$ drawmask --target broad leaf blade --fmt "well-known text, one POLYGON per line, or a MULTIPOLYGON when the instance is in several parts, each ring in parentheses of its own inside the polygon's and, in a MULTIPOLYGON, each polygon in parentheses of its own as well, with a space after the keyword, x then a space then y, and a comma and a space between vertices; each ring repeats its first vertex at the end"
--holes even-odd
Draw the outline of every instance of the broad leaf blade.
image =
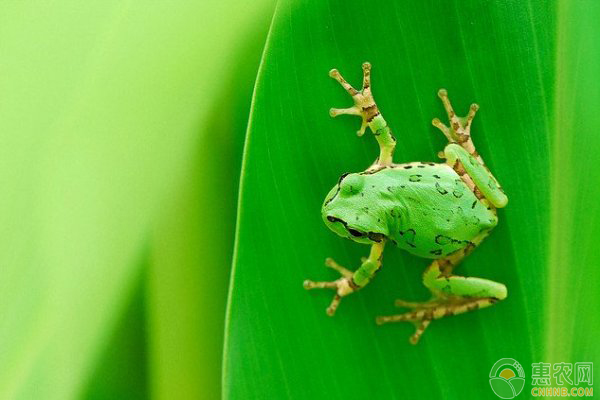
POLYGON ((491 395, 487 375, 494 362, 503 357, 516 357, 524 366, 543 357, 547 265, 549 210, 549 165, 554 55, 554 9, 547 3, 431 2, 426 4, 377 2, 366 7, 359 1, 340 3, 280 4, 272 26, 256 88, 243 169, 233 283, 231 287, 225 358, 224 382, 227 398, 322 398, 388 398, 479 397, 491 395), (323 313, 333 293, 304 291, 301 286, 303 279, 328 280, 337 278, 321 264, 330 256, 353 270, 369 249, 335 236, 322 225, 319 210, 324 197, 342 172, 364 170, 376 157, 376 147, 370 135, 358 140, 354 134, 360 122, 355 118, 328 119, 328 108, 350 105, 350 99, 326 74, 334 66, 355 86, 359 86, 362 61, 372 62, 375 99, 399 140, 395 161, 433 160, 446 142, 430 124, 431 118, 444 115, 435 93, 440 86, 448 89, 456 109, 465 113, 471 101, 482 105, 473 129, 476 146, 510 197, 509 206, 500 212, 500 225, 456 273, 483 277, 507 283, 510 298, 492 308, 434 322, 418 347, 406 343, 414 328, 408 324, 375 327, 374 316, 396 312, 392 305, 395 298, 424 300, 428 297, 419 277, 428 262, 389 248, 385 253, 383 269, 365 290, 344 299, 334 319, 323 313))

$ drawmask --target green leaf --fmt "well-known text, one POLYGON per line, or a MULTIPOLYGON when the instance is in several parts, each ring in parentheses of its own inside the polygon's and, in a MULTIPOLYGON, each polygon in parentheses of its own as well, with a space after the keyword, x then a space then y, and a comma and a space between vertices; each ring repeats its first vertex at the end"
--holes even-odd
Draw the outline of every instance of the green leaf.
POLYGON ((595 83, 600 75, 600 46, 599 37, 600 3, 592 1, 573 2, 562 1, 558 9, 558 39, 556 68, 557 72, 553 137, 552 190, 552 213, 548 291, 547 296, 548 320, 547 351, 549 360, 556 362, 600 361, 600 347, 597 340, 597 334, 600 330, 600 297, 596 284, 600 279, 600 255, 596 242, 600 235, 600 208, 597 203, 600 196, 600 171, 598 164, 600 149, 600 89, 595 83))
POLYGON ((599 263, 591 241, 598 236, 598 208, 595 204, 600 188, 577 173, 581 167, 594 168, 592 153, 585 150, 599 145, 598 128, 597 52, 586 54, 598 32, 596 6, 590 16, 586 7, 541 1, 519 2, 449 1, 415 2, 355 2, 281 3, 276 11, 257 80, 245 150, 239 208, 236 249, 229 305, 224 360, 224 389, 227 399, 271 398, 492 398, 488 375, 493 363, 503 357, 514 357, 525 367, 527 388, 531 362, 550 361, 556 340, 580 351, 558 353, 566 362, 587 361, 599 350, 590 333, 598 328, 597 317, 584 317, 586 331, 576 330, 584 345, 575 345, 573 337, 580 313, 589 313, 586 303, 568 301, 578 288, 587 288, 581 299, 599 306, 595 285, 599 263), (458 274, 483 277, 507 284, 510 297, 491 308, 433 322, 417 347, 406 342, 414 327, 407 323, 376 327, 374 316, 395 313, 394 298, 427 300, 420 276, 428 262, 388 247, 382 269, 365 289, 344 299, 334 319, 324 314, 333 292, 302 290, 303 279, 330 280, 338 277, 322 265, 327 256, 354 270, 369 248, 337 237, 322 224, 319 210, 325 195, 343 172, 364 170, 376 158, 377 148, 370 133, 359 139, 354 134, 361 122, 355 117, 329 119, 327 109, 352 105, 346 93, 326 73, 335 66, 355 87, 360 85, 362 62, 368 60, 373 64, 372 85, 375 99, 398 139, 395 162, 435 160, 446 139, 430 125, 431 118, 445 115, 435 92, 441 87, 447 88, 458 112, 465 114, 471 101, 481 105, 473 127, 473 139, 479 152, 509 195, 509 206, 499 212, 500 224, 477 250, 457 270, 458 274), (590 127, 569 118, 581 102, 590 102, 575 115, 590 116, 590 127), (573 243, 582 222, 586 236, 573 243), (576 263, 578 252, 584 252, 586 263, 576 263), (565 155, 560 145, 566 141, 572 144, 565 155), (581 139, 575 132, 583 128, 587 134, 581 139), (585 72, 586 82, 572 73, 585 72), (575 14, 587 22, 579 27, 575 14), (579 175, 579 186, 568 184, 579 175), (567 160, 565 167, 552 156, 567 160), (564 323, 571 329, 560 334, 564 323), (564 258, 550 260, 556 252, 564 258))
MULTIPOLYGON (((136 286, 125 310, 120 318, 109 342, 105 345, 105 349, 80 397, 89 400, 98 400, 116 398, 125 398, 129 400, 144 399, 148 398, 149 391, 148 372, 148 352, 146 351, 147 337, 146 305, 144 296, 145 292, 143 284, 145 281, 141 275, 136 281, 136 286)), ((147 269, 148 258, 146 254, 142 261, 142 269, 147 269)))
POLYGON ((220 392, 223 331, 235 225, 237 192, 242 151, 253 84, 273 7, 269 2, 263 2, 263 14, 257 16, 239 45, 232 68, 213 99, 209 117, 204 122, 199 137, 194 145, 195 151, 185 176, 164 207, 153 233, 152 265, 150 269, 148 284, 150 320, 150 348, 152 356, 152 393, 154 399, 220 399, 220 392))

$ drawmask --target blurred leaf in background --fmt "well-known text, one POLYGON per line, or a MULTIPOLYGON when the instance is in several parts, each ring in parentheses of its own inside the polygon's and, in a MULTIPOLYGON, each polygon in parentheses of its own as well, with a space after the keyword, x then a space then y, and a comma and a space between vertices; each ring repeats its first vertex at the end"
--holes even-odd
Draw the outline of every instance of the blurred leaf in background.
POLYGON ((227 71, 228 78, 216 94, 195 146, 196 152, 191 168, 168 203, 164 204, 164 214, 154 230, 152 264, 148 288, 152 363, 151 381, 155 398, 216 399, 220 395, 222 350, 227 293, 232 258, 241 157, 253 86, 272 11, 269 3, 250 28, 227 71))
POLYGON ((150 2, 136 1, 70 2, 0 2, 0 181, 4 190, 0 200, 1 245, 0 254, 0 398, 68 399, 82 396, 99 398, 120 392, 124 377, 131 379, 130 394, 138 387, 140 398, 148 392, 161 399, 176 386, 179 395, 218 397, 218 376, 224 301, 235 196, 239 133, 247 120, 248 99, 271 10, 271 2, 150 2), (182 207, 189 205, 189 221, 182 207), (177 241, 184 241, 179 249, 173 247, 177 241))
POLYGON ((367 8, 363 1, 280 2, 271 27, 256 86, 243 163, 236 247, 225 343, 224 390, 227 399, 267 398, 493 398, 487 377, 491 367, 499 358, 514 357, 525 367, 535 361, 597 361, 599 348, 594 335, 600 328, 596 310, 600 305, 600 297, 595 287, 599 262, 592 243, 598 236, 598 186, 580 172, 595 169, 600 142, 598 117, 591 114, 600 107, 595 77, 600 71, 598 63, 598 5, 589 1, 576 5, 537 0, 528 2, 449 1, 401 2, 374 1, 367 8), (396 298, 426 300, 427 292, 421 285, 421 274, 428 262, 391 248, 386 251, 382 270, 363 292, 344 298, 335 318, 328 318, 324 312, 333 294, 327 291, 306 292, 302 288, 303 279, 326 280, 338 277, 322 265, 327 256, 354 270, 369 248, 338 237, 324 227, 319 211, 325 195, 343 172, 364 170, 376 157, 376 143, 370 135, 358 139, 354 134, 360 121, 354 118, 329 119, 327 109, 352 104, 348 97, 326 73, 335 66, 355 86, 361 82, 361 63, 366 60, 373 64, 372 87, 379 106, 398 138, 396 162, 433 160, 446 141, 431 125, 431 118, 445 115, 435 91, 447 87, 459 115, 474 101, 482 105, 473 127, 474 143, 510 197, 509 206, 499 212, 500 223, 487 240, 460 267, 458 273, 507 283, 510 297, 492 308, 434 322, 417 347, 406 342, 414 327, 407 323, 376 327, 374 316, 395 313, 393 302, 396 298))
POLYGON ((575 2, 564 0, 558 6, 557 53, 553 142, 552 187, 552 213, 548 300, 548 320, 547 353, 550 361, 600 361, 600 347, 597 338, 600 327, 600 296, 597 284, 600 280, 600 253, 596 244, 600 236, 600 169, 597 164, 600 159, 600 87, 597 83, 600 72, 600 3, 590 0, 575 2))
POLYGON ((149 267, 147 253, 146 251, 142 260, 140 279, 137 280, 131 296, 127 301, 125 311, 118 310, 119 318, 115 329, 111 329, 110 338, 107 343, 103 343, 100 348, 101 356, 94 367, 90 378, 82 392, 81 398, 92 400, 113 399, 121 398, 126 399, 144 399, 149 398, 150 391, 149 382, 149 374, 146 321, 146 298, 143 284, 149 267))

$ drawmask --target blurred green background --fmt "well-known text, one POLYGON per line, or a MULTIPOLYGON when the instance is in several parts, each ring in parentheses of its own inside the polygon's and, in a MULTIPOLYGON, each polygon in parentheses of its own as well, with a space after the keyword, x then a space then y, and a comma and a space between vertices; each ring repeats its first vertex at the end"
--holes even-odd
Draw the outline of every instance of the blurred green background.
POLYGON ((158 399, 407 398, 493 398, 486 376, 498 357, 515 357, 530 374, 529 362, 598 361, 600 257, 594 244, 600 235, 600 174, 597 163, 600 152, 600 41, 600 4, 595 1, 427 1, 423 2, 299 1, 92 1, 0 1, 0 335, 0 399, 158 399), (389 248, 383 270, 367 289, 343 301, 337 317, 329 320, 323 312, 332 294, 302 291, 302 279, 334 279, 321 263, 328 255, 353 268, 367 248, 336 237, 320 222, 319 203, 342 172, 363 170, 374 158, 376 150, 372 137, 355 138, 358 119, 329 120, 327 110, 351 102, 326 72, 336 66, 354 85, 360 82, 360 62, 372 61, 374 95, 400 141, 396 161, 432 160, 444 142, 429 120, 443 113, 434 92, 444 85, 461 111, 473 100, 483 105, 473 128, 479 150, 511 198, 496 230, 459 273, 496 279, 508 285, 510 299, 488 310, 435 322, 417 347, 408 346, 409 324, 375 328, 373 316, 393 311, 392 299, 425 297, 418 275, 427 263, 389 248))
POLYGON ((271 1, 146 2, 148 1, 0 1, 0 181, 3 187, 0 203, 2 234, 0 241, 0 399, 12 399, 219 398, 224 318, 235 222, 236 194, 244 135, 254 81, 274 5, 271 1))

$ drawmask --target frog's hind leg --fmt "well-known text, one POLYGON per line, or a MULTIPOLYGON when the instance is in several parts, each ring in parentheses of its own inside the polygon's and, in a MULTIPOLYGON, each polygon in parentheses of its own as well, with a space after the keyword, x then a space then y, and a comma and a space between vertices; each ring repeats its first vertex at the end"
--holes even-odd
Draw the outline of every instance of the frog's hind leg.
POLYGON ((448 127, 437 118, 433 119, 432 124, 443 132, 450 143, 439 156, 446 159, 446 163, 452 167, 479 200, 491 209, 495 207, 504 207, 508 200, 501 186, 485 164, 482 158, 476 150, 472 140, 470 131, 473 119, 479 107, 477 104, 471 104, 467 117, 458 117, 453 109, 445 89, 440 89, 438 95, 442 101, 448 116, 450 127, 448 127))
POLYGON ((422 303, 408 302, 398 299, 395 304, 400 307, 412 308, 414 310, 402 314, 376 317, 377 325, 391 322, 408 321, 414 323, 417 331, 410 337, 411 344, 416 344, 432 320, 463 313, 490 306, 498 301, 507 297, 507 289, 503 284, 481 278, 457 276, 452 274, 453 268, 480 243, 487 235, 486 231, 474 239, 470 245, 442 259, 434 260, 424 273, 423 278, 424 285, 429 288, 432 293, 432 299, 422 303))
MULTIPOLYGON (((423 303, 419 307, 415 307, 413 311, 401 314, 377 317, 376 321, 379 325, 392 322, 399 322, 403 321, 412 322, 415 326, 415 333, 409 337, 409 342, 414 345, 418 343, 423 333, 430 324, 432 320, 442 318, 447 316, 456 315, 488 307, 503 299, 496 297, 502 295, 502 289, 499 288, 496 296, 471 298, 473 299, 463 299, 449 300, 442 302, 423 303)), ((450 278, 469 280, 469 278, 455 276, 450 278)), ((490 281, 501 287, 505 287, 501 284, 490 281)), ((404 306, 401 302, 396 304, 404 308, 404 306)))

